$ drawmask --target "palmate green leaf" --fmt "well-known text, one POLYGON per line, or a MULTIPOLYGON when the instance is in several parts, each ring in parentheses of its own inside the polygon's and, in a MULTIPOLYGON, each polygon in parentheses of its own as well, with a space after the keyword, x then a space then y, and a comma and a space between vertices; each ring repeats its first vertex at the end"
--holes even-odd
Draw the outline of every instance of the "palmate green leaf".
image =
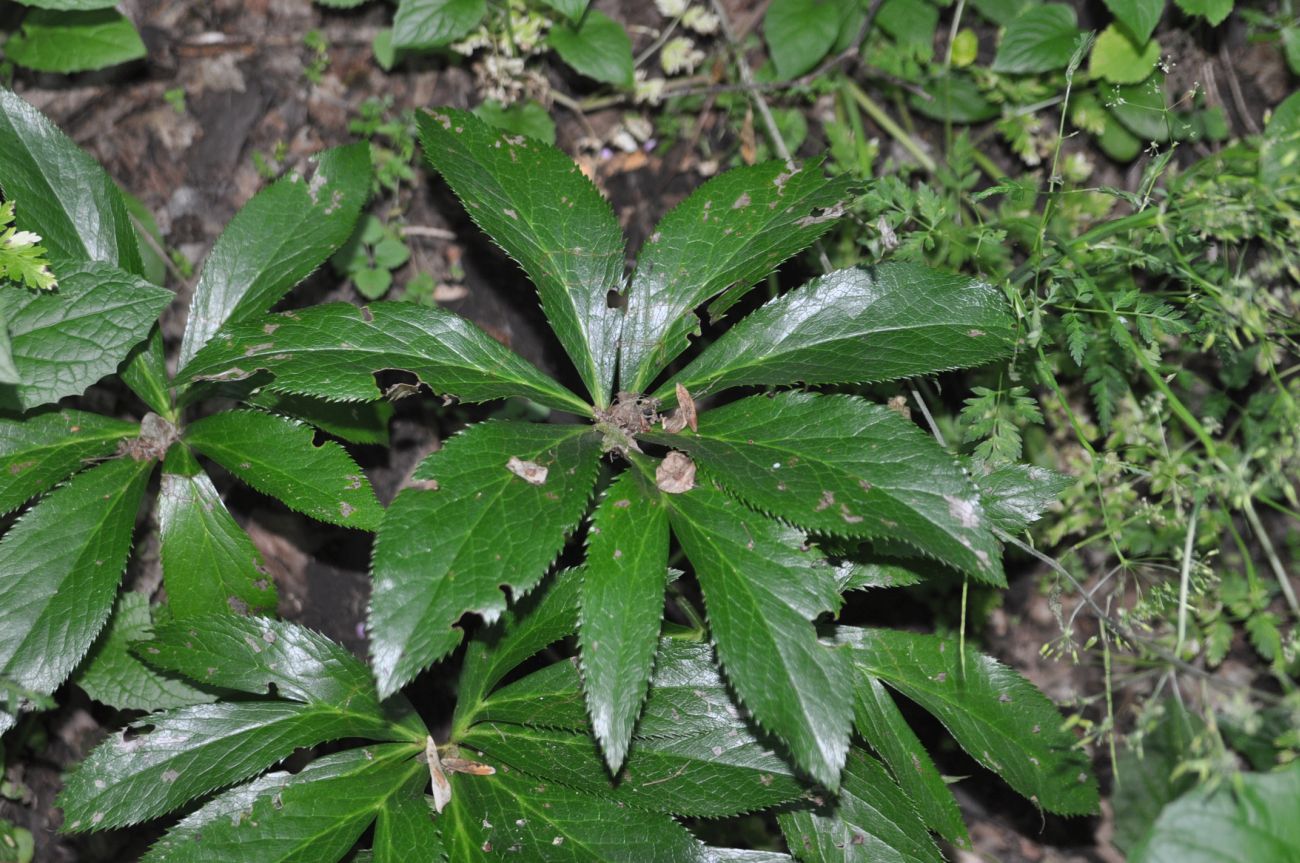
POLYGON ((1145 837, 1128 858, 1133 863, 1235 863, 1239 861, 1292 861, 1300 847, 1300 821, 1296 817, 1296 801, 1300 799, 1300 763, 1294 762, 1272 773, 1242 774, 1213 790, 1206 788, 1191 791, 1166 806, 1145 837))
POLYGON ((305 627, 268 618, 213 615, 193 620, 180 620, 158 627, 156 637, 137 649, 151 664, 207 685, 263 696, 273 684, 275 694, 284 699, 332 706, 354 712, 380 714, 380 706, 367 667, 342 646, 305 627))
POLYGON ((1073 8, 1062 3, 1046 3, 1028 9, 1007 24, 992 67, 997 72, 1025 74, 1047 72, 1068 67, 1081 35, 1073 8))
POLYGON ((119 597, 108 625, 75 677, 74 682, 93 699, 116 709, 151 711, 175 708, 215 701, 216 695, 192 686, 180 679, 159 673, 145 664, 132 653, 132 648, 152 635, 152 617, 148 596, 130 590, 119 597))
POLYGON ((1015 326, 1001 291, 985 282, 912 264, 892 263, 832 272, 765 304, 722 335, 655 395, 670 400, 677 382, 697 396, 741 385, 819 384, 882 381, 983 364, 1010 353, 1015 326))
MULTIPOLYGON (((109 614, 129 552, 135 519, 152 464, 128 459, 114 459, 80 474, 50 494, 21 518, 0 542, 0 678, 41 694, 52 694, 86 654, 109 614)), ((0 734, 13 724, 13 716, 0 711, 0 734)))
POLYGON ((1165 0, 1105 0, 1105 4, 1115 17, 1126 29, 1128 34, 1138 46, 1147 42, 1164 12, 1165 0))
POLYGON ((662 498, 637 471, 625 471, 611 486, 593 515, 583 576, 579 632, 584 688, 596 735, 611 771, 617 771, 623 762, 635 722, 647 689, 661 625, 669 546, 668 517, 662 498))
POLYGON ((19 228, 40 234, 51 258, 81 261, 104 261, 136 275, 143 272, 136 236, 120 191, 102 167, 35 109, 8 89, 0 88, 0 189, 8 199, 22 202, 18 220, 19 228))
POLYGON ((820 810, 798 810, 778 815, 778 823, 795 858, 803 863, 941 863, 943 858, 909 800, 878 761, 854 748, 849 754, 837 800, 820 810))
POLYGON ((1140 82, 1150 75, 1161 58, 1162 50, 1160 43, 1153 39, 1143 43, 1134 43, 1123 27, 1113 22, 1098 35, 1091 53, 1088 70, 1091 76, 1114 84, 1132 84, 1140 82))
POLYGON ((1062 718, 1051 701, 1018 673, 968 647, 963 664, 957 639, 882 629, 837 628, 837 642, 852 645, 854 664, 865 678, 878 679, 935 715, 970 755, 1003 778, 1015 790, 1047 810, 1063 814, 1079 814, 1097 811, 1098 795, 1095 781, 1089 774, 1087 757, 1076 747, 1074 737, 1062 728, 1062 718))
POLYGON ((368 144, 360 143, 327 150, 315 157, 314 172, 309 179, 294 173, 259 192, 232 218, 204 262, 194 293, 177 363, 182 372, 203 346, 227 323, 240 323, 265 312, 288 291, 322 264, 349 238, 370 191, 371 169, 368 144))
POLYGON ((634 62, 631 41, 623 25, 597 10, 588 10, 579 21, 558 23, 547 33, 546 42, 572 69, 593 79, 625 88, 631 88, 634 82, 634 62))
POLYGON ((329 863, 343 858, 377 816, 375 860, 394 861, 393 851, 405 851, 405 863, 439 859, 439 846, 421 791, 428 779, 427 768, 413 757, 416 753, 409 745, 378 745, 338 752, 318 759, 296 774, 272 773, 222 794, 171 829, 143 858, 144 863, 223 863, 234 860, 255 860, 259 863, 284 863, 307 860, 329 863), (409 828, 396 837, 392 832, 392 813, 405 814, 412 803, 422 808, 430 829, 419 835, 409 828), (378 856, 381 846, 389 856, 378 856))
POLYGON ((289 755, 294 749, 349 737, 402 741, 402 737, 383 717, 319 703, 307 704, 277 701, 252 701, 198 705, 148 717, 132 725, 129 730, 102 743, 68 777, 59 801, 67 820, 65 829, 71 832, 104 829, 138 823, 167 813, 194 797, 246 779, 289 755))
POLYGON ((1000 467, 982 476, 975 476, 986 517, 996 526, 1009 532, 1020 531, 1039 519, 1047 508, 1058 499, 1062 493, 1076 482, 1074 478, 1042 467, 1020 464, 1013 464, 1000 467))
POLYGON ((471 114, 453 109, 442 109, 418 117, 422 143, 426 156, 461 200, 476 223, 520 265, 537 287, 547 317, 598 407, 609 405, 621 316, 608 306, 608 292, 619 289, 624 263, 623 236, 609 204, 569 158, 556 149, 525 138, 501 133, 471 114))
POLYGON ((784 740, 799 766, 828 788, 836 789, 848 742, 851 708, 852 676, 847 653, 821 644, 810 621, 840 605, 833 571, 814 549, 804 550, 804 535, 773 520, 764 519, 718 489, 703 485, 669 499, 672 529, 695 569, 704 596, 712 636, 728 679, 760 725, 784 740))
MULTIPOLYGON (((481 629, 470 643, 463 658, 458 684, 457 701, 452 721, 453 737, 459 736, 476 717, 485 697, 513 669, 546 646, 577 631, 581 574, 574 570, 563 570, 504 612, 495 625, 481 629)), ((579 703, 578 711, 585 717, 584 708, 579 703)))
POLYGON ((466 320, 442 309, 403 302, 378 302, 362 308, 340 302, 271 316, 249 324, 232 327, 201 351, 186 371, 192 379, 227 381, 245 379, 261 369, 276 375, 268 389, 335 401, 373 401, 382 397, 373 373, 391 368, 411 372, 437 393, 474 403, 519 395, 562 410, 588 414, 591 410, 582 400, 466 320))
POLYGON ((925 433, 891 409, 851 396, 785 392, 770 396, 755 396, 700 414, 698 433, 649 436, 690 453, 700 467, 749 504, 807 529, 840 536, 881 537, 901 540, 990 584, 1005 584, 998 547, 975 486, 964 475, 957 461, 925 433))
POLYGON ((41 72, 69 73, 100 69, 145 57, 147 53, 144 43, 130 19, 111 8, 80 12, 33 9, 23 19, 20 32, 9 39, 5 46, 6 58, 21 66, 41 72))
POLYGON ((413 476, 414 487, 403 490, 388 509, 375 539, 372 594, 368 630, 372 633, 371 663, 382 697, 391 694, 458 644, 463 633, 453 625, 467 612, 493 620, 507 607, 502 585, 518 597, 535 586, 563 546, 566 536, 585 512, 598 465, 601 438, 588 427, 543 425, 513 422, 487 422, 461 433, 423 462, 413 476))
POLYGON ((394 49, 419 51, 442 47, 465 37, 477 28, 486 14, 486 0, 400 0, 393 22, 392 41, 394 49))
POLYGON ((855 691, 854 722, 857 731, 889 768, 897 784, 910 800, 925 826, 952 842, 963 847, 970 847, 970 841, 967 829, 952 793, 927 752, 882 684, 874 678, 860 681, 855 691))
POLYGON ((647 810, 684 816, 721 817, 758 810, 797 799, 805 790, 792 774, 791 767, 755 739, 738 719, 732 719, 729 726, 685 737, 637 739, 613 784, 600 751, 590 734, 487 722, 475 726, 460 744, 544 781, 560 783, 589 794, 647 810))
POLYGON ((275 586, 256 547, 230 515, 208 476, 202 472, 187 450, 179 446, 168 453, 161 481, 158 508, 160 555, 171 614, 180 619, 216 614, 273 612, 277 606, 275 586))
POLYGON ((116 369, 134 346, 148 335, 159 314, 171 301, 173 294, 106 263, 88 262, 84 263, 60 262, 54 266, 60 282, 58 291, 37 293, 25 290, 0 290, 0 313, 8 322, 13 357, 23 383, 13 386, 0 384, 0 410, 26 410, 71 395, 76 395, 116 369))
POLYGON ((188 425, 183 439, 190 447, 214 460, 253 488, 277 498, 290 508, 326 523, 374 531, 383 513, 366 476, 340 444, 330 441, 313 444, 314 431, 307 425, 260 411, 240 410, 213 414, 188 425))
POLYGON ((121 441, 139 433, 139 425, 71 409, 56 410, 52 409, 19 417, 0 416, 0 515, 6 514, 94 461, 112 455, 121 441))
POLYGON ((621 334, 621 389, 643 393, 661 369, 688 347, 687 337, 699 329, 693 310, 724 292, 728 305, 793 255, 810 245, 831 226, 848 194, 848 178, 826 179, 816 161, 794 169, 778 161, 733 170, 703 184, 661 220, 640 253, 627 298, 627 311, 621 334))
POLYGON ((518 771, 498 769, 494 775, 484 777, 460 774, 452 776, 452 800, 442 815, 442 839, 450 861, 497 861, 503 856, 544 863, 693 863, 702 859, 702 846, 680 825, 665 815, 652 813, 528 777, 518 771))

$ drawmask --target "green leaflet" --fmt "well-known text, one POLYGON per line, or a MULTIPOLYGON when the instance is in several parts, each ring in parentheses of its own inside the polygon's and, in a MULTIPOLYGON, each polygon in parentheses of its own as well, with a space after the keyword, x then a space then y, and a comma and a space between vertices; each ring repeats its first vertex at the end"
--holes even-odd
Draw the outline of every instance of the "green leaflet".
POLYGON ((163 572, 170 610, 178 618, 200 617, 213 614, 274 612, 276 605, 276 590, 259 552, 225 507, 210 479, 205 473, 174 472, 165 464, 157 508, 163 572))
POLYGON ((879 763, 858 749, 852 749, 848 756, 839 793, 835 802, 819 810, 789 812, 778 816, 778 822, 795 857, 803 863, 941 863, 943 858, 909 800, 879 763))
POLYGON ((546 43, 573 69, 593 79, 624 88, 631 88, 634 83, 634 61, 631 41, 622 24, 591 8, 584 14, 579 22, 558 22, 547 34, 546 43))
POLYGON ((376 529, 383 512, 364 473, 340 445, 331 441, 313 444, 314 432, 309 426, 278 416, 257 411, 241 410, 213 414, 189 425, 182 439, 195 450, 213 459, 253 488, 281 500, 286 506, 320 521, 365 530, 376 529))
POLYGON ((119 597, 108 625, 74 678, 75 682, 93 699, 120 710, 156 711, 215 701, 215 694, 197 689, 182 680, 159 673, 141 662, 132 652, 132 647, 151 636, 153 622, 148 596, 132 591, 124 593, 119 597))
POLYGON ((391 368, 413 372, 435 392, 473 403, 518 395, 566 411, 590 414, 588 405, 468 321, 445 310, 402 302, 378 302, 364 308, 338 303, 289 312, 231 328, 201 351, 186 371, 191 379, 242 380, 263 369, 276 376, 269 388, 334 401, 372 401, 381 398, 373 373, 391 368))
POLYGON ((1013 464, 1000 467, 976 479, 985 513, 991 522, 1001 529, 1011 532, 1020 531, 1039 519, 1047 508, 1067 489, 1075 483, 1075 479, 1048 469, 1031 465, 1013 464))
MULTIPOLYGON (((80 474, 48 495, 20 519, 0 542, 0 678, 42 694, 52 694, 86 654, 109 614, 128 555, 137 512, 152 463, 116 458, 80 474)), ((0 733, 14 723, 9 714, 0 712, 0 733)))
POLYGON ((903 541, 990 584, 1005 584, 998 547, 978 494, 954 458, 926 434, 892 410, 851 396, 785 392, 770 396, 752 396, 700 415, 700 433, 656 434, 650 438, 689 452, 701 467, 750 505, 808 529, 840 536, 885 537, 903 541))
POLYGON ((1074 9, 1062 3, 1047 3, 1027 10, 1008 23, 991 69, 998 72, 1026 74, 1046 72, 1067 68, 1082 35, 1078 28, 1074 9))
POLYGON ((394 49, 422 51, 445 46, 465 37, 478 27, 486 13, 486 0, 400 0, 393 22, 392 42, 394 49))
POLYGON ((588 733, 490 723, 476 725, 460 744, 548 782, 557 782, 592 795, 652 811, 685 816, 722 817, 757 810, 796 799, 804 792, 789 766, 747 732, 739 719, 732 719, 731 726, 682 737, 637 739, 612 786, 601 751, 588 733))
POLYGON ((1296 818, 1296 802, 1300 797, 1300 764, 1293 763, 1272 773, 1243 774, 1215 790, 1201 789, 1191 791, 1166 806, 1143 840, 1128 858, 1133 863, 1235 863, 1239 861, 1293 861, 1300 844, 1300 822, 1296 818))
MULTIPOLYGON (((234 860, 256 860, 260 863, 284 863, 307 860, 331 863, 344 857, 378 815, 376 851, 405 851, 404 863, 438 859, 439 848, 427 807, 420 791, 428 779, 427 768, 415 759, 411 746, 382 744, 326 755, 295 774, 273 773, 221 795, 173 827, 143 858, 144 863, 223 863, 234 860), (410 803, 422 808, 429 827, 422 836, 407 829, 395 837, 391 830, 393 815, 408 812, 410 803)), ((392 857, 376 856, 375 860, 396 860, 392 857)))
POLYGON ((18 417, 0 416, 0 515, 13 511, 28 500, 50 488, 95 460, 111 455, 121 441, 139 433, 138 425, 72 409, 57 410, 51 409, 18 417))
POLYGON ((423 793, 428 781, 427 765, 413 760, 414 768, 405 787, 388 797, 378 815, 372 848, 374 863, 411 863, 425 859, 440 860, 444 854, 433 811, 423 793))
POLYGON ((244 402, 283 415, 303 420, 322 431, 351 443, 389 446, 388 426, 393 414, 393 405, 388 401, 366 402, 341 402, 264 390, 255 390, 244 402))
POLYGON ((1211 25, 1216 26, 1222 23, 1233 10, 1236 0, 1174 0, 1179 8, 1190 15, 1198 15, 1206 19, 1211 25))
POLYGON ((987 283, 910 264, 892 263, 834 271, 767 303, 724 333, 678 375, 658 390, 657 397, 669 399, 678 381, 696 396, 742 385, 850 383, 896 379, 986 363, 1011 352, 1015 326, 1001 291, 987 283))
POLYGON ((0 311, 0 386, 12 384, 18 384, 22 382, 21 374, 14 363, 11 342, 7 324, 2 311, 0 311))
POLYGON ((611 486, 593 515, 582 585, 579 635, 585 691, 595 733, 611 771, 617 772, 626 755, 628 743, 648 685, 661 624, 669 547, 668 519, 662 496, 647 486, 639 472, 626 471, 611 486))
POLYGON ((183 372, 201 348, 227 323, 240 323, 266 311, 289 290, 323 263, 348 239, 370 191, 371 169, 368 145, 363 143, 326 150, 315 158, 315 169, 310 179, 293 174, 260 191, 227 225, 204 263, 194 293, 177 365, 183 372))
POLYGON ((598 407, 608 406, 621 316, 608 305, 608 292, 619 289, 624 262, 622 233, 607 201, 566 155, 537 141, 501 133, 467 112, 446 108, 418 117, 422 143, 426 156, 465 205, 472 219, 522 267, 537 287, 548 319, 598 407))
POLYGON ((527 777, 515 770, 505 771, 499 768, 493 776, 453 775, 453 797, 442 817, 442 838, 449 860, 468 863, 500 859, 500 855, 513 849, 519 859, 544 863, 568 863, 573 860, 606 863, 691 863, 701 860, 702 846, 682 827, 667 816, 647 812, 527 777))
POLYGON ((515 667, 546 646, 576 631, 581 574, 573 570, 563 570, 516 603, 513 608, 502 613, 501 619, 491 627, 480 630, 469 644, 463 660, 458 683, 457 701, 452 721, 453 737, 459 736, 476 717, 483 700, 491 689, 515 667))
POLYGON ((162 310, 170 303, 173 294, 104 262, 64 262, 54 265, 60 282, 58 291, 37 293, 25 290, 0 290, 0 316, 7 320, 12 343, 12 355, 23 382, 15 386, 0 385, 0 410, 26 410, 71 395, 78 395, 101 378, 114 372, 133 347, 147 336, 162 310))
POLYGON ((953 795, 926 750, 908 724, 892 698, 877 679, 861 680, 855 691, 855 729, 888 766, 897 784, 910 800, 925 826, 961 847, 970 847, 969 835, 953 795))
POLYGON ((23 20, 20 32, 9 39, 5 46, 6 57, 18 65, 41 72, 69 73, 100 69, 146 57, 146 48, 130 19, 113 9, 100 9, 81 12, 35 9, 28 12, 23 20))
MULTIPOLYGON (((502 687, 481 703, 473 713, 473 722, 495 721, 540 727, 574 730, 591 730, 591 722, 584 695, 577 659, 572 658, 548 666, 521 679, 502 687)), ((461 731, 458 736, 464 736, 468 731, 461 731)))
POLYGON ((775 521, 763 518, 715 488, 701 486, 669 499, 672 528, 695 569, 705 599, 713 639, 728 678, 759 724, 787 742, 794 760, 815 779, 831 789, 836 788, 848 743, 851 707, 852 678, 847 653, 821 644, 810 621, 840 605, 833 571, 814 549, 803 551, 804 535, 775 521))
POLYGON ((826 179, 816 161, 795 169, 777 161, 730 171, 703 184, 659 222, 640 254, 629 290, 621 338, 621 389, 643 393, 659 372, 688 346, 687 336, 699 330, 694 309, 725 291, 724 305, 729 305, 788 258, 810 245, 831 226, 848 194, 847 178, 826 179))
POLYGON ((167 371, 161 327, 155 322, 145 341, 135 346, 128 355, 126 360, 119 368, 119 375, 124 383, 150 408, 161 416, 174 419, 178 416, 172 405, 170 376, 167 371))
POLYGON ((589 427, 540 425, 515 422, 487 422, 473 427, 447 442, 415 471, 412 487, 401 492, 388 509, 376 537, 373 564, 374 585, 369 620, 372 665, 382 697, 392 693, 459 643, 462 632, 453 625, 466 613, 478 613, 491 622, 507 607, 502 585, 518 597, 536 585, 583 514, 596 476, 600 439, 589 427))
POLYGON ((211 686, 264 696, 272 684, 278 698, 330 706, 349 711, 377 714, 381 711, 367 667, 343 647, 306 627, 266 617, 209 616, 193 620, 180 620, 158 627, 156 638, 138 649, 150 664, 211 686))
POLYGON ((839 627, 836 640, 852 646, 855 666, 869 679, 879 679, 935 715, 970 755, 1003 778, 1011 787, 1047 810, 1067 815, 1095 812, 1099 803, 1096 782, 1089 774, 1087 757, 1075 746, 1074 736, 1063 730, 1061 717, 1049 699, 1015 671, 969 648, 963 664, 956 639, 889 630, 839 627))
POLYGON ((300 748, 349 737, 392 740, 395 734, 385 719, 321 704, 265 701, 203 704, 148 717, 134 724, 135 736, 127 737, 129 731, 104 741, 68 778, 58 801, 66 814, 68 831, 100 830, 132 824, 163 815, 196 796, 248 778, 300 748))
POLYGON ((20 201, 19 228, 39 234, 51 257, 73 261, 101 261, 137 275, 143 272, 136 236, 120 191, 101 166, 36 110, 9 90, 0 87, 0 188, 8 199, 20 201))

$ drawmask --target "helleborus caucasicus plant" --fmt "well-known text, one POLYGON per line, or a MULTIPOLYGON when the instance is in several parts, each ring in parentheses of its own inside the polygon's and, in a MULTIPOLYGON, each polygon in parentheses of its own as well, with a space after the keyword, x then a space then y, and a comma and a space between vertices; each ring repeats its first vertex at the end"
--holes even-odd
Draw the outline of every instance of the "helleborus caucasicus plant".
MULTIPOLYGON (((907 860, 939 860, 930 831, 960 843, 966 834, 949 790, 893 700, 897 692, 935 714, 974 757, 1047 810, 1080 814, 1096 807, 1096 789, 1051 703, 1017 674, 947 638, 832 625, 844 591, 889 585, 942 566, 991 586, 1004 583, 995 529, 1019 529, 1054 497, 1057 479, 1032 468, 1012 467, 978 478, 898 412, 853 394, 852 386, 975 365, 1003 356, 1012 348, 1012 323, 999 290, 981 282, 904 264, 836 271, 756 307, 708 345, 692 345, 700 310, 719 318, 782 262, 811 244, 837 216, 850 190, 812 165, 765 164, 736 170, 708 182, 662 220, 626 279, 623 238, 608 203, 563 153, 536 141, 495 131, 466 112, 443 108, 420 118, 425 153, 477 222, 527 273, 584 394, 541 372, 469 322, 445 310, 402 303, 334 304, 227 322, 184 364, 186 385, 268 379, 263 390, 292 398, 375 404, 383 399, 375 374, 400 369, 440 396, 474 403, 519 396, 552 410, 546 423, 496 419, 466 428, 419 466, 377 526, 369 626, 376 705, 459 646, 467 614, 487 621, 468 643, 448 739, 406 755, 431 767, 439 842, 451 859, 488 859, 512 850, 531 860, 785 859, 702 847, 670 815, 722 816, 782 805, 781 825, 800 860, 847 859, 868 836, 907 860), (694 630, 663 625, 671 558, 704 597, 694 630), (577 634, 580 655, 500 686, 520 663, 568 634, 577 634), (547 578, 563 549, 581 537, 586 561, 547 578), (910 570, 872 559, 873 544, 914 555, 910 570)), ((289 836, 308 816, 254 781, 221 807, 251 850, 263 835, 289 836)), ((89 829, 108 791, 134 779, 134 765, 97 753, 65 800, 89 829)), ((121 812, 116 824, 151 817, 234 780, 226 775, 168 798, 167 807, 121 812)), ((354 797, 356 819, 386 818, 383 789, 354 797)), ((108 745, 151 752, 154 732, 108 745)), ((229 739, 233 752, 259 727, 252 721, 229 739)), ((374 859, 397 859, 394 844, 378 842, 374 859)))
MULTIPOLYGON (((16 237, 39 237, 57 285, 42 283, 40 268, 0 288, 0 329, 13 372, 0 386, 0 518, 34 501, 4 532, 0 547, 0 732, 10 728, 25 705, 38 704, 80 666, 87 690, 97 699, 119 708, 150 709, 212 699, 213 695, 155 675, 126 650, 149 627, 151 611, 141 595, 121 597, 121 614, 87 663, 82 663, 110 616, 152 473, 162 467, 156 509, 168 616, 181 619, 275 609, 275 589, 252 542, 227 511, 197 456, 210 459, 247 484, 322 522, 373 530, 382 512, 364 475, 340 444, 314 444, 315 429, 285 414, 295 411, 337 436, 382 435, 382 413, 243 392, 246 410, 185 410, 215 388, 191 386, 168 375, 157 317, 174 300, 173 292, 146 282, 140 239, 123 195, 99 165, 17 95, 0 89, 0 191, 5 219, 16 215, 16 237), (54 404, 117 372, 143 405, 135 422, 54 404)), ((256 195, 222 233, 198 277, 179 355, 181 366, 223 325, 260 315, 337 250, 350 233, 369 192, 369 160, 363 144, 320 153, 310 177, 289 176, 256 195)))

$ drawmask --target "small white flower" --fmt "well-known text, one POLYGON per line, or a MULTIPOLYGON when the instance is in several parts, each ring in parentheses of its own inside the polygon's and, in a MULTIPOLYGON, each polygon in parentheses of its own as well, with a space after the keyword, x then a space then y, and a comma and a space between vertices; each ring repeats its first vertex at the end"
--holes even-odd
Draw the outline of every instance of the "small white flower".
POLYGON ((692 7, 686 11, 682 21, 683 25, 699 34, 708 35, 717 32, 720 22, 716 15, 699 7, 692 7))
POLYGON ((682 15, 687 9, 689 4, 689 0, 655 0, 655 4, 662 16, 670 18, 676 18, 682 15))
POLYGON ((683 36, 672 39, 662 48, 660 60, 664 72, 671 75, 680 72, 692 72, 705 58, 705 53, 696 47, 691 39, 683 36))
POLYGON ((42 237, 34 232, 26 231, 18 231, 8 238, 7 243, 8 247, 25 247, 37 245, 42 241, 42 237))

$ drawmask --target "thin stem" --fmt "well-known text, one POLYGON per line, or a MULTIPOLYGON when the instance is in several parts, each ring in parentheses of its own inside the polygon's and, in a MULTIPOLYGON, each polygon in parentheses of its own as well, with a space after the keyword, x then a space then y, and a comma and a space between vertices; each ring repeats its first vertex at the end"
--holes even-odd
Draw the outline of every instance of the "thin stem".
POLYGON ((1190 517, 1183 550, 1183 557, 1180 575, 1179 602, 1177 628, 1177 637, 1174 652, 1176 656, 1182 656, 1186 633, 1186 627, 1188 612, 1188 601, 1192 555, 1201 500, 1198 498, 1194 503, 1190 517))

